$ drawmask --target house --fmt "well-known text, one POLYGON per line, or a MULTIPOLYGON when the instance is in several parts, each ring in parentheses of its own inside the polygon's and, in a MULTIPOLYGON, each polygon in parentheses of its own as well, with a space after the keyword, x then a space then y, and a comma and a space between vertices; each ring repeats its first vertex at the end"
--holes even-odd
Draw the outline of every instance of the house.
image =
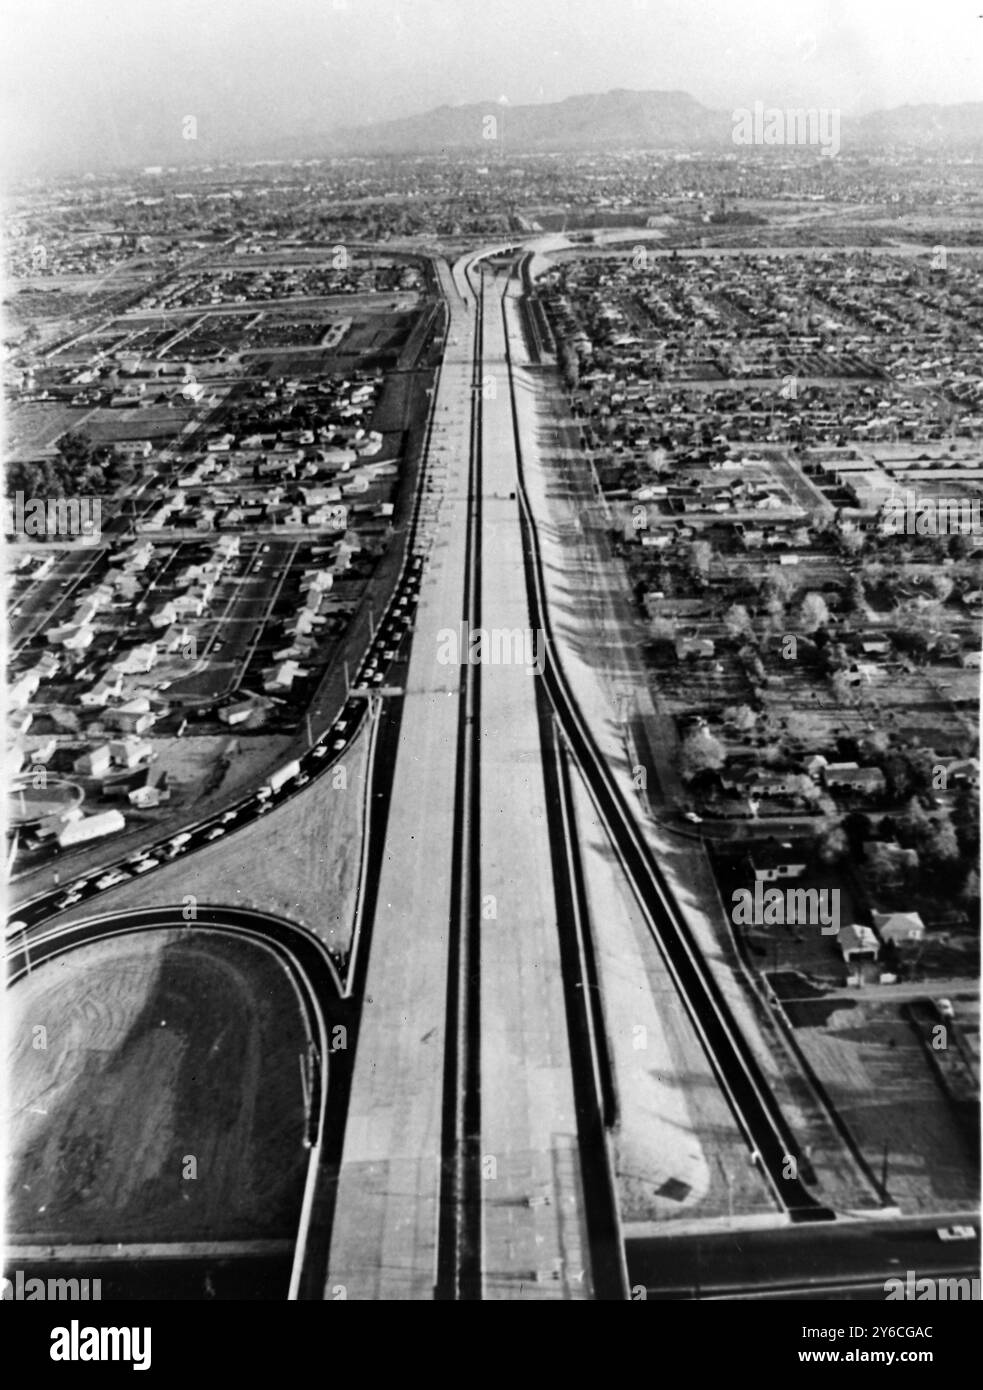
POLYGON ((255 701, 249 700, 237 702, 219 709, 218 714, 220 721, 232 726, 243 722, 252 716, 258 707, 255 701))
POLYGON ((299 611, 291 624, 285 625, 284 634, 288 636, 305 636, 311 632, 314 626, 314 617, 310 609, 304 608, 299 611))
POLYGON ((801 796, 804 775, 793 770, 781 772, 761 770, 753 778, 749 778, 742 789, 747 793, 757 797, 778 796, 801 796))
POLYGON ((980 767, 978 758, 968 758, 966 759, 958 759, 949 764, 945 769, 948 782, 957 785, 963 785, 978 789, 980 782, 980 767))
POLYGON ((848 763, 827 764, 824 770, 824 778, 826 786, 831 789, 836 788, 852 791, 867 795, 883 792, 887 787, 883 772, 878 768, 861 768, 855 763, 848 763))
POLYGON ((139 736, 151 729, 156 721, 157 715, 152 712, 149 699, 145 696, 135 696, 124 704, 111 711, 112 720, 122 732, 139 736))
POLYGON ((868 960, 875 961, 879 958, 880 942, 871 927, 852 924, 842 926, 837 934, 836 941, 845 962, 849 963, 854 960, 868 960))
POLYGON ((33 669, 37 671, 41 680, 46 680, 54 677, 60 669, 61 661, 57 656, 47 651, 40 654, 33 669))
POLYGON ((156 608, 149 616, 149 621, 152 627, 156 629, 167 627, 174 623, 177 613, 173 602, 167 601, 156 608))
POLYGON ((7 698, 8 707, 12 709, 22 709, 33 697, 40 683, 41 677, 35 669, 24 672, 9 688, 7 698))
POLYGON ((93 629, 87 625, 80 626, 70 623, 49 630, 46 635, 49 643, 62 645, 66 650, 82 650, 91 645, 95 634, 93 629))
POLYGON ((262 674, 264 690, 268 692, 281 692, 290 690, 295 679, 303 677, 309 674, 308 670, 299 666, 297 662, 288 659, 277 666, 265 669, 262 674))
POLYGON ((923 939, 925 930, 924 924, 918 912, 898 912, 888 913, 873 911, 872 916, 874 926, 883 943, 897 945, 918 943, 923 939))
POLYGON ((675 638, 675 650, 677 659, 681 661, 692 657, 704 659, 712 659, 715 654, 714 642, 707 638, 680 635, 675 638))
POLYGON ((105 708, 111 699, 120 697, 122 686, 122 675, 117 672, 114 679, 105 677, 90 689, 78 695, 78 703, 83 706, 95 708, 105 708))
POLYGON ((112 663, 111 668, 125 675, 145 673, 151 670, 157 659, 157 653, 156 644, 152 643, 136 645, 112 663))
POLYGON ((92 748, 73 762, 73 770, 80 775, 101 778, 109 773, 111 762, 111 747, 107 744, 92 748))
POLYGON ((755 880, 759 882, 770 882, 780 878, 798 879, 805 871, 807 866, 806 857, 800 850, 789 846, 766 846, 751 851, 748 856, 748 861, 755 880))
POLYGON ((151 809, 170 799, 170 788, 166 786, 166 782, 162 782, 153 786, 146 784, 135 788, 128 793, 128 799, 131 805, 138 809, 151 809))
POLYGON ((153 745, 149 741, 135 737, 129 737, 112 741, 109 746, 110 754, 113 761, 120 766, 127 768, 137 767, 145 759, 149 759, 153 751, 153 745))

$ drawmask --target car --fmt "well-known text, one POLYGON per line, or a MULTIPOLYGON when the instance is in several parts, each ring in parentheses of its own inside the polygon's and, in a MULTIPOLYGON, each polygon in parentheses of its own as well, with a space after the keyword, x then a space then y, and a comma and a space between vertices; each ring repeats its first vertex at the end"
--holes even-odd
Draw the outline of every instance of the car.
POLYGON ((322 744, 313 749, 311 756, 314 758, 319 759, 325 757, 328 752, 328 747, 322 744))
POLYGON ((237 818, 239 811, 238 809, 227 811, 221 818, 222 823, 227 823, 237 818))
POLYGON ((96 881, 96 889, 103 890, 120 882, 128 877, 127 873, 120 871, 116 871, 111 873, 106 874, 96 881))
POLYGON ((190 832, 183 832, 173 837, 170 841, 170 846, 179 847, 190 841, 192 837, 190 832))
POLYGON ((331 745, 333 751, 339 751, 345 748, 345 740, 342 738, 338 738, 331 745))
POLYGON ((937 1234, 940 1240, 945 1241, 973 1240, 977 1234, 974 1226, 966 1224, 937 1228, 937 1234))
POLYGON ((307 784, 310 780, 309 774, 302 772, 296 776, 293 780, 296 787, 301 787, 307 784))
POLYGON ((205 834, 204 839, 210 841, 219 838, 225 834, 225 829, 221 826, 216 826, 205 834))
POLYGON ((384 673, 380 671, 372 675, 371 680, 373 684, 381 684, 385 678, 384 673))
POLYGON ((396 651, 393 649, 388 649, 382 652, 383 659, 387 661, 393 661, 396 656, 396 651))
POLYGON ((264 814, 272 809, 272 803, 268 800, 262 800, 257 809, 257 814, 264 814))
POLYGON ((132 867, 135 874, 141 874, 149 870, 158 865, 160 861, 154 858, 149 858, 139 862, 132 867))
POLYGON ((57 909, 63 909, 71 906, 81 900, 81 893, 70 893, 62 897, 56 904, 57 909))
POLYGON ((703 817, 693 811, 685 811, 683 814, 684 819, 695 824, 702 823, 703 817))
POLYGON ((88 886, 89 882, 88 878, 84 877, 67 886, 67 892, 75 892, 80 891, 88 886))
POLYGON ((27 922, 21 919, 17 919, 8 923, 6 929, 6 935, 12 935, 27 930, 28 926, 27 922))

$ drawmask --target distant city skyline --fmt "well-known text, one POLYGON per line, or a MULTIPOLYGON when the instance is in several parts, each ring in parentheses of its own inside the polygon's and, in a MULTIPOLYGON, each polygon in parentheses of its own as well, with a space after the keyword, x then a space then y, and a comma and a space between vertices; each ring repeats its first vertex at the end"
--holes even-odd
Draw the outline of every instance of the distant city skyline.
POLYGON ((196 120, 196 159, 259 156, 286 139, 313 142, 338 127, 409 116, 443 104, 464 104, 506 97, 511 104, 546 102, 619 87, 641 90, 682 90, 714 109, 752 105, 754 101, 841 109, 845 115, 924 102, 954 103, 983 99, 983 22, 979 0, 940 0, 930 7, 908 0, 596 0, 236 0, 42 0, 17 10, 5 6, 6 67, 2 101, 2 160, 10 174, 147 162, 179 163, 188 157, 186 117, 196 120))

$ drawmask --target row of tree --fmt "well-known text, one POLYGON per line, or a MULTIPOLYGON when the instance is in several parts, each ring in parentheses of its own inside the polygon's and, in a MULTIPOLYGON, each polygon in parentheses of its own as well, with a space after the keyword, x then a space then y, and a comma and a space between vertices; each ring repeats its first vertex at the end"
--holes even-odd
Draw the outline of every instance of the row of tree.
POLYGON ((38 460, 11 463, 6 470, 6 488, 9 496, 21 491, 27 497, 36 498, 109 495, 135 481, 139 474, 138 465, 111 446, 97 445, 83 432, 67 432, 58 442, 56 455, 38 460))

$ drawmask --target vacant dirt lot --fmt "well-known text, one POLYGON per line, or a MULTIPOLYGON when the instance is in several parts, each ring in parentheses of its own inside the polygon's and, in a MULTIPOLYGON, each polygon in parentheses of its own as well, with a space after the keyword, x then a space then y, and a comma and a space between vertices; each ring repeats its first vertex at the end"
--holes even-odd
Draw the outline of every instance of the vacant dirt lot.
POLYGON ((8 1131, 7 1229, 11 1240, 59 1243, 174 1241, 291 1237, 295 1232, 306 1162, 298 1055, 307 1044, 295 993, 280 965, 256 946, 216 935, 164 932, 136 935, 85 947, 40 966, 9 995, 7 1073, 13 1098, 8 1131))
POLYGON ((929 1068, 919 1039, 896 1005, 865 1003, 832 1011, 824 1027, 798 1027, 796 1037, 871 1166, 880 1174, 886 1146, 888 1161, 888 1189, 903 1211, 912 1213, 978 1208, 979 1198, 977 1163, 941 1089, 929 1068))

